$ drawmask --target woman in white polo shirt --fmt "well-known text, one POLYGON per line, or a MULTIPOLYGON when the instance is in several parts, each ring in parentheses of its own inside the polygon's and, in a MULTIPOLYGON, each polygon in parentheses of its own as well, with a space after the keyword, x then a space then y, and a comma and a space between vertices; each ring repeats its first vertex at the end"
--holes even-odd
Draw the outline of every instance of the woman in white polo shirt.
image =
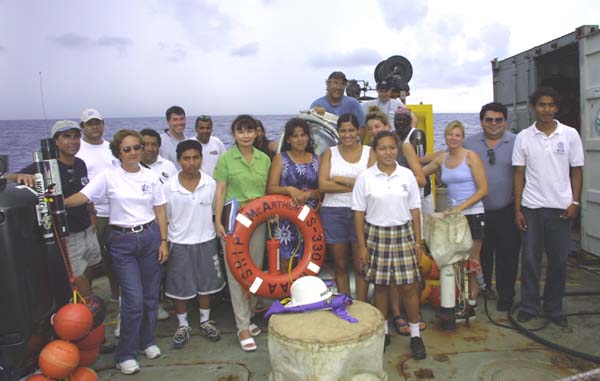
MULTIPOLYGON (((376 155, 377 163, 359 174, 355 182, 352 194, 352 208, 361 264, 366 270, 366 280, 375 284, 373 302, 385 318, 388 314, 388 303, 389 287, 393 285, 398 286, 402 294, 409 321, 411 341, 410 345, 413 357, 417 359, 424 359, 426 355, 424 344, 420 337, 419 322, 419 307, 418 286, 420 279, 418 264, 421 249, 414 238, 420 236, 420 194, 418 185, 414 175, 410 170, 397 164, 396 159, 398 152, 398 137, 394 132, 382 131, 375 136, 372 145, 376 155)), ((384 328, 386 336, 385 344, 389 344, 387 319, 384 328)))
POLYGON ((121 161, 120 167, 109 168, 95 176, 90 183, 79 192, 68 198, 65 203, 68 208, 108 197, 110 207, 109 222, 109 251, 114 269, 121 287, 121 333, 116 354, 117 367, 123 374, 133 374, 140 370, 135 358, 141 349, 150 360, 160 357, 161 353, 154 338, 159 300, 159 289, 161 277, 161 264, 168 259, 167 230, 165 198, 161 190, 159 178, 149 169, 142 167, 140 163, 143 147, 141 136, 134 130, 121 130, 115 134, 110 144, 111 153, 121 161))

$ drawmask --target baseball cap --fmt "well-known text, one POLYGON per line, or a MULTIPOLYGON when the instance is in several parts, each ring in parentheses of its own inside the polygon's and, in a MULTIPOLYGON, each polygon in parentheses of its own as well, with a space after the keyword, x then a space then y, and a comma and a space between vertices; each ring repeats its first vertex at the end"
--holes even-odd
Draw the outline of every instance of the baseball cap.
POLYGON ((96 119, 103 120, 103 119, 99 112, 95 109, 88 108, 88 109, 83 110, 81 117, 81 123, 85 123, 92 119, 96 119))
POLYGON ((347 82, 347 79, 344 73, 340 71, 334 71, 329 75, 328 80, 335 79, 341 79, 345 82, 347 82))
POLYGON ((74 121, 70 120, 61 120, 56 122, 55 122, 51 129, 51 137, 53 138, 59 133, 65 132, 72 129, 77 129, 75 130, 81 131, 81 129, 78 123, 74 121))
POLYGON ((388 81, 384 80, 382 80, 377 83, 376 88, 378 90, 380 89, 385 90, 389 90, 391 89, 391 85, 388 81))

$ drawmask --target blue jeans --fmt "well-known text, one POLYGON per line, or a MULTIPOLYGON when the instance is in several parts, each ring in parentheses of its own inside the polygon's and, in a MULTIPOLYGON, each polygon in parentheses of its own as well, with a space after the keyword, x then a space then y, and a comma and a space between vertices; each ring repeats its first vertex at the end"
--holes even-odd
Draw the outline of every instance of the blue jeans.
POLYGON ((522 211, 526 220, 527 230, 522 233, 522 254, 521 287, 522 310, 535 315, 540 314, 540 297, 539 293, 542 264, 542 253, 546 251, 547 259, 547 268, 543 299, 543 313, 549 317, 554 317, 562 314, 562 300, 565 290, 567 263, 567 259, 571 251, 570 233, 571 229, 571 220, 564 220, 559 217, 565 211, 561 209, 547 208, 531 209, 523 207, 522 211))
POLYGON ((160 235, 157 223, 153 222, 151 226, 137 233, 131 232, 124 233, 109 228, 109 248, 113 269, 118 279, 121 290, 121 318, 120 337, 115 357, 117 362, 134 359, 138 351, 155 344, 154 333, 157 321, 157 313, 159 302, 159 291, 162 267, 158 259, 158 251, 160 244, 160 235))

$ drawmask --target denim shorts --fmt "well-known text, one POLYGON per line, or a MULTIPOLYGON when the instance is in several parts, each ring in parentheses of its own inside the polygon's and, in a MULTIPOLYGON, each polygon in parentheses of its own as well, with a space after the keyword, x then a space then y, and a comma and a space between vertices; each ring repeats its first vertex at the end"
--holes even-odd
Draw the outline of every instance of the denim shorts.
POLYGON ((354 226, 354 212, 348 207, 321 207, 320 211, 321 221, 324 229, 326 241, 327 244, 346 243, 356 243, 357 241, 356 232, 354 226))

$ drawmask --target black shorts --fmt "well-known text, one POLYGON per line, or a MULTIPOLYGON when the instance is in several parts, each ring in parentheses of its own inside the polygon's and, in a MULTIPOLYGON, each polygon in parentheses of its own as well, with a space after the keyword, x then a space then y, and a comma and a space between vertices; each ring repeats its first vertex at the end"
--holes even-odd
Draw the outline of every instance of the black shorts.
POLYGON ((469 225, 471 234, 473 240, 479 240, 483 239, 484 235, 485 221, 485 213, 479 213, 481 214, 466 215, 469 225))

